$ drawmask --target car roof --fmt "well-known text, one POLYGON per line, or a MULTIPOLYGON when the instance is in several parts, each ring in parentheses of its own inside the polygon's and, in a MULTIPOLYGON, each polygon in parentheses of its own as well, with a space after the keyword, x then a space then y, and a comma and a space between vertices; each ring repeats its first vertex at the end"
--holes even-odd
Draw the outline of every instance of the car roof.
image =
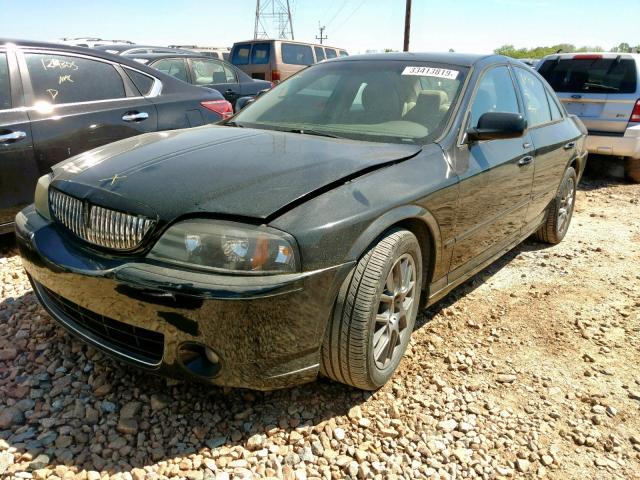
POLYGON ((334 49, 348 51, 342 47, 333 46, 325 44, 317 44, 308 42, 291 40, 285 39, 250 39, 252 40, 240 41, 234 42, 234 46, 242 44, 265 43, 280 41, 281 42, 288 43, 305 45, 322 47, 334 49))
POLYGON ((178 49, 164 46, 150 45, 128 44, 110 44, 106 45, 102 45, 94 47, 95 49, 104 50, 112 50, 123 51, 141 48, 142 49, 148 49, 153 48, 174 50, 177 52, 181 51, 178 49))
POLYGON ((221 61, 225 61, 216 57, 212 57, 196 52, 190 52, 184 53, 177 51, 176 52, 164 53, 151 53, 135 54, 130 58, 136 58, 150 60, 154 60, 164 58, 173 58, 177 57, 182 58, 193 58, 212 59, 221 61))
POLYGON ((0 38, 0 48, 10 45, 14 45, 20 48, 29 48, 47 50, 55 50, 59 52, 66 52, 90 56, 126 66, 140 71, 149 75, 160 79, 163 84, 163 91, 168 93, 195 88, 197 89, 202 88, 178 80, 173 77, 134 60, 134 57, 130 57, 112 54, 98 49, 74 46, 66 44, 25 40, 4 39, 0 38))
POLYGON ((341 57, 328 60, 326 62, 359 61, 366 61, 391 60, 441 63, 455 65, 470 67, 481 61, 489 60, 498 61, 504 61, 513 63, 513 59, 500 55, 488 54, 473 54, 446 52, 442 53, 432 53, 426 52, 422 53, 414 52, 388 52, 390 53, 368 54, 353 55, 346 57, 341 57))

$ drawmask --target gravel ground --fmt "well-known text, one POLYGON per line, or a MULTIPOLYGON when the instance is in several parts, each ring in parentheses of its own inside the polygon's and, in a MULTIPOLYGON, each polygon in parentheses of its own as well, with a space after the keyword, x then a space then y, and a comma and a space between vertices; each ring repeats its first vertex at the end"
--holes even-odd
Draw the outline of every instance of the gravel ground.
POLYGON ((611 478, 640 479, 640 288, 640 185, 592 180, 582 183, 572 226, 563 244, 550 248, 528 241, 421 314, 406 357, 392 382, 374 394, 364 393, 324 380, 293 389, 268 393, 213 389, 152 377, 110 359, 67 334, 37 304, 13 246, 0 247, 0 478, 154 479, 165 478, 209 479, 274 477, 290 479, 333 478, 543 478, 572 479, 611 478))

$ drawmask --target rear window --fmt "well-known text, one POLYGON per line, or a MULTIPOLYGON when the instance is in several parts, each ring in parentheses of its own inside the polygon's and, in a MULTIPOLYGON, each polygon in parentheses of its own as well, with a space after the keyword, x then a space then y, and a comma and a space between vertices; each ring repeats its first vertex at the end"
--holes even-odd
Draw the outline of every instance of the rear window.
POLYGON ((343 50, 339 50, 339 55, 340 57, 344 57, 348 56, 348 55, 347 51, 343 50))
POLYGON ((633 59, 615 58, 570 58, 572 59, 548 60, 539 67, 539 73, 543 76, 556 92, 608 93, 632 93, 636 91, 637 76, 635 63, 633 59))
POLYGON ((282 60, 284 64, 305 65, 310 65, 314 63, 314 59, 311 46, 307 45, 303 45, 286 43, 282 43, 281 48, 282 60))
POLYGON ((269 63, 270 51, 270 43, 255 43, 253 47, 251 55, 251 64, 265 64, 269 63))
POLYGON ((236 65, 245 65, 249 64, 249 57, 251 49, 251 44, 242 44, 234 47, 232 54, 232 63, 236 65))

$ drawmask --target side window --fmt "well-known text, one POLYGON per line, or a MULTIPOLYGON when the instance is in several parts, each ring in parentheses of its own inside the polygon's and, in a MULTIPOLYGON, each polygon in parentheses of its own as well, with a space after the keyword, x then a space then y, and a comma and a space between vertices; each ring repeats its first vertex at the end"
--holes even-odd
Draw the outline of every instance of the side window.
POLYGON ((249 64, 249 57, 251 49, 251 44, 242 44, 234 47, 232 54, 232 63, 236 65, 245 65, 249 64))
POLYGON ((251 56, 251 64, 265 64, 269 63, 270 51, 270 43, 257 43, 253 45, 251 56))
POLYGON ((348 55, 347 51, 343 50, 341 50, 339 51, 339 55, 340 57, 344 57, 348 56, 348 55))
POLYGON ((194 80, 194 84, 199 85, 219 84, 230 83, 235 83, 235 75, 231 70, 227 68, 219 61, 212 59, 192 59, 192 65, 194 80))
POLYGON ((189 82, 188 77, 186 65, 184 59, 172 58, 174 59, 162 59, 154 63, 152 67, 166 74, 183 81, 189 82))
POLYGON ((492 69, 485 73, 480 82, 474 98, 471 110, 471 126, 476 127, 479 119, 484 113, 491 112, 497 112, 520 113, 519 111, 517 99, 509 69, 505 66, 499 66, 492 69))
POLYGON ((235 73, 231 67, 230 69, 227 65, 223 64, 222 65, 227 81, 227 83, 237 83, 237 78, 235 73))
POLYGON ((323 60, 325 60, 326 57, 325 56, 324 49, 321 47, 316 46, 314 49, 316 57, 316 61, 319 62, 323 60))
POLYGON ((325 48, 326 56, 327 59, 335 58, 337 57, 337 53, 336 50, 329 48, 325 48))
POLYGON ((552 121, 560 120, 563 116, 554 94, 547 89, 545 89, 547 95, 548 101, 551 111, 551 115, 552 121))
POLYGON ((145 96, 149 94, 154 83, 154 79, 151 77, 142 73, 132 70, 128 68, 123 68, 140 93, 141 95, 145 96))
POLYGON ((314 62, 311 46, 305 45, 286 43, 282 43, 281 46, 282 62, 286 64, 305 65, 312 65, 314 62))
POLYGON ((514 68, 520 85, 524 99, 524 103, 529 127, 534 127, 551 121, 551 114, 544 86, 540 80, 530 73, 520 68, 514 68))
POLYGON ((10 109, 12 105, 11 100, 11 95, 10 80, 8 66, 7 57, 6 53, 0 53, 0 109, 10 109))
POLYGON ((124 98, 126 95, 122 79, 114 67, 110 64, 85 58, 52 54, 27 53, 25 57, 36 101, 45 101, 58 104, 124 98))

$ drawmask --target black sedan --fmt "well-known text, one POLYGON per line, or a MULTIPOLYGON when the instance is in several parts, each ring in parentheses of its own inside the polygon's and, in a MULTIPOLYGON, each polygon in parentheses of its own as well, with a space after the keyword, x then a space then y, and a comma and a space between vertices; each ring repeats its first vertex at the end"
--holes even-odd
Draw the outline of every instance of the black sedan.
POLYGON ((24 264, 38 298, 54 319, 81 338, 116 357, 149 370, 229 386, 271 390, 313 380, 318 373, 362 389, 376 389, 389 380, 404 354, 419 309, 437 300, 533 233, 543 242, 558 244, 569 229, 578 181, 585 165, 585 129, 579 120, 567 114, 548 85, 535 71, 505 57, 450 54, 388 54, 344 58, 313 65, 270 91, 222 125, 148 135, 80 155, 56 166, 52 174, 39 179, 35 203, 16 216, 17 237, 24 264))
POLYGON ((232 113, 231 105, 217 92, 187 85, 157 71, 126 58, 113 56, 84 48, 42 43, 0 40, 0 234, 13 230, 13 219, 19 210, 33 201, 33 191, 38 178, 49 171, 51 166, 78 153, 121 139, 148 132, 203 125, 217 121, 232 113))
POLYGON ((135 55, 133 59, 157 69, 166 74, 191 84, 214 89, 220 92, 234 107, 238 98, 245 97, 254 97, 272 87, 272 82, 254 79, 235 66, 225 61, 198 54, 155 54, 135 55))

